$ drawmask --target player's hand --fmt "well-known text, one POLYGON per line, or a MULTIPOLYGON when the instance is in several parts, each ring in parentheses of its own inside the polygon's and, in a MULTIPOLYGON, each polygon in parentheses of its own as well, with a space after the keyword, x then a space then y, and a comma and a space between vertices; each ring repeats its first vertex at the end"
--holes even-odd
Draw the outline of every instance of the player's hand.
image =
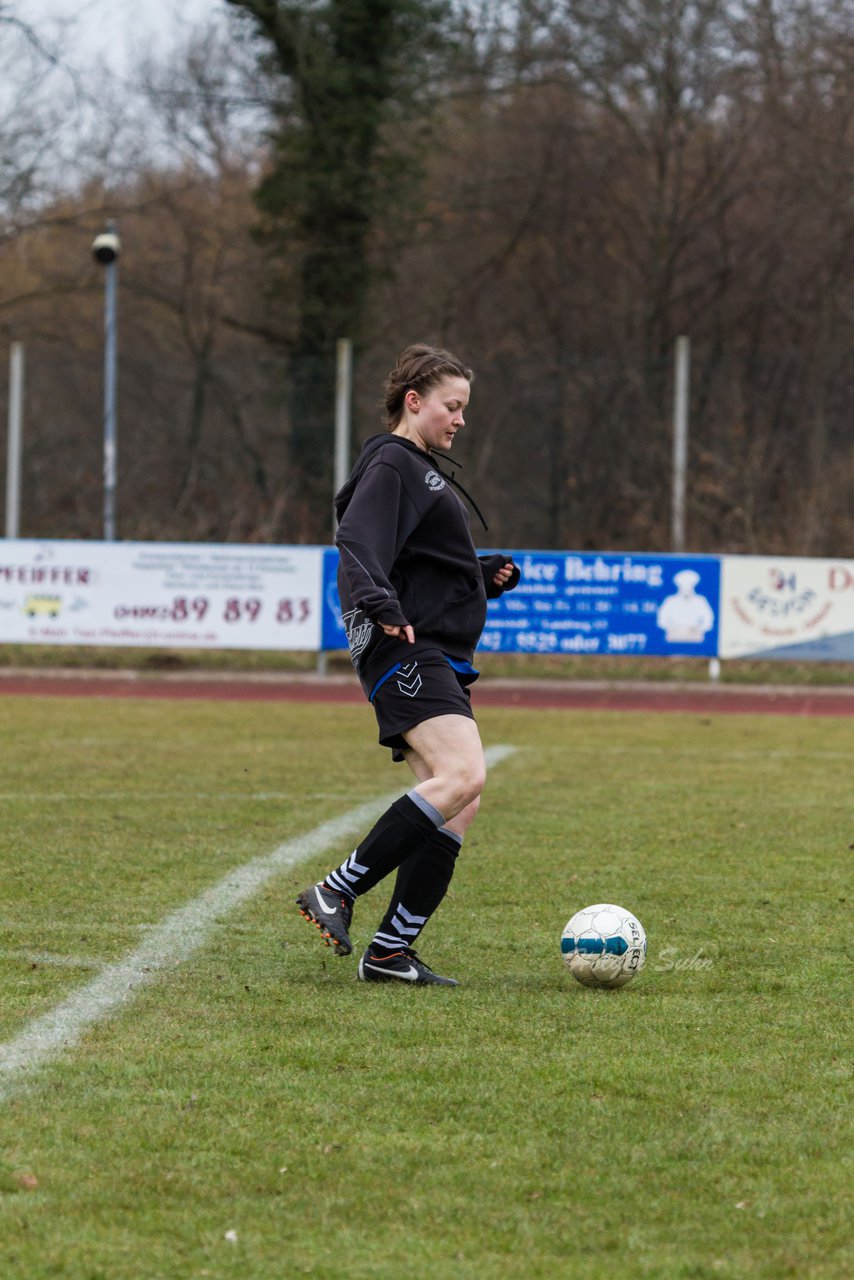
POLYGON ((404 626, 383 624, 381 622, 381 627, 386 635, 397 638, 404 639, 410 644, 414 643, 414 630, 412 626, 408 624, 404 626))
POLYGON ((513 575, 514 567, 513 562, 508 562, 494 575, 493 584, 499 587, 503 587, 513 575))

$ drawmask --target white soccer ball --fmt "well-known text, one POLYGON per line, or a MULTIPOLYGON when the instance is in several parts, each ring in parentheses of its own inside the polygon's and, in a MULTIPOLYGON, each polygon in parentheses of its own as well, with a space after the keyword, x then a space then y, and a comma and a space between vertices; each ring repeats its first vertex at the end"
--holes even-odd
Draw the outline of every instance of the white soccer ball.
POLYGON ((644 966, 647 944, 645 931, 635 916, 621 907, 611 904, 597 904, 585 908, 573 915, 564 928, 561 939, 561 951, 565 964, 578 982, 586 986, 601 988, 617 988, 625 986, 644 966))

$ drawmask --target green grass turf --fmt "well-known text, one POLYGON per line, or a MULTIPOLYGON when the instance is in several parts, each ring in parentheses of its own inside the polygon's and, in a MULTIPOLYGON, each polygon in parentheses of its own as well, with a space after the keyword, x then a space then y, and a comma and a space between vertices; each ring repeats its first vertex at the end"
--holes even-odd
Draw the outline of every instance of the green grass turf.
MULTIPOLYGON (((156 676, 171 672, 280 674, 284 677, 316 672, 320 655, 316 652, 228 650, 183 650, 82 646, 0 645, 0 674, 9 669, 32 671, 59 669, 114 671, 131 671, 156 676)), ((644 681, 658 683, 709 683, 709 658, 593 655, 494 654, 478 653, 477 664, 486 677, 514 679, 530 678, 581 681, 644 681)), ((854 681, 854 668, 851 663, 737 659, 721 662, 720 682, 726 684, 758 684, 850 687, 854 681)), ((328 674, 353 674, 348 652, 334 651, 323 656, 328 674)))
MULTIPOLYGON (((7 1280, 270 1279, 310 1274, 368 1280, 627 1275, 664 1280, 847 1277, 854 1273, 845 1191, 851 1185, 850 1010, 851 721, 489 710, 480 716, 485 741, 515 743, 520 753, 494 770, 450 895, 422 941, 426 960, 463 981, 457 990, 366 987, 353 981, 356 960, 332 957, 291 906, 296 892, 351 850, 345 846, 281 876, 218 925, 189 962, 160 974, 122 1013, 96 1027, 1 1105, 0 1274, 7 1280), (622 992, 596 993, 578 986, 560 963, 559 933, 573 911, 594 901, 619 901, 644 921, 651 945, 646 970, 622 992)), ((370 710, 350 707, 0 698, 0 1039, 8 1038, 139 944, 147 928, 246 861, 407 780, 374 745, 370 710)), ((357 906, 354 937, 364 945, 385 904, 378 890, 357 906)))

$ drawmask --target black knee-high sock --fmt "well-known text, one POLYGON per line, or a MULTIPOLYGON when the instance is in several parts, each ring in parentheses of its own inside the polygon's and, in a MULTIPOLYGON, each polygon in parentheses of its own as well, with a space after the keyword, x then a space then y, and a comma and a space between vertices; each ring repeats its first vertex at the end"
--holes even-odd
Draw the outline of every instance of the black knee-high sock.
POLYGON ((325 877, 325 883, 334 890, 352 899, 365 893, 401 864, 434 834, 444 821, 441 814, 414 790, 395 801, 381 817, 347 860, 325 877))
POLYGON ((462 840, 446 830, 434 830, 424 843, 400 865, 389 907, 379 926, 372 945, 379 949, 394 950, 402 946, 413 946, 416 939, 445 896, 454 872, 456 860, 462 840))

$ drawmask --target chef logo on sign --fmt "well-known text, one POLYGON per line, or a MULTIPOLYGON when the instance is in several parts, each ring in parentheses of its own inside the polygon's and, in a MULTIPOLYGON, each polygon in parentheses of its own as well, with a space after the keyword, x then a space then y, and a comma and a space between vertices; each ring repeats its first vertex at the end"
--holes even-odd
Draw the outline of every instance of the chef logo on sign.
POLYGON ((665 633, 667 643, 702 643, 706 634, 714 625, 714 612, 706 597, 697 593, 696 589, 701 577, 695 570, 683 569, 675 574, 673 579, 676 591, 662 601, 657 613, 657 624, 665 633))

